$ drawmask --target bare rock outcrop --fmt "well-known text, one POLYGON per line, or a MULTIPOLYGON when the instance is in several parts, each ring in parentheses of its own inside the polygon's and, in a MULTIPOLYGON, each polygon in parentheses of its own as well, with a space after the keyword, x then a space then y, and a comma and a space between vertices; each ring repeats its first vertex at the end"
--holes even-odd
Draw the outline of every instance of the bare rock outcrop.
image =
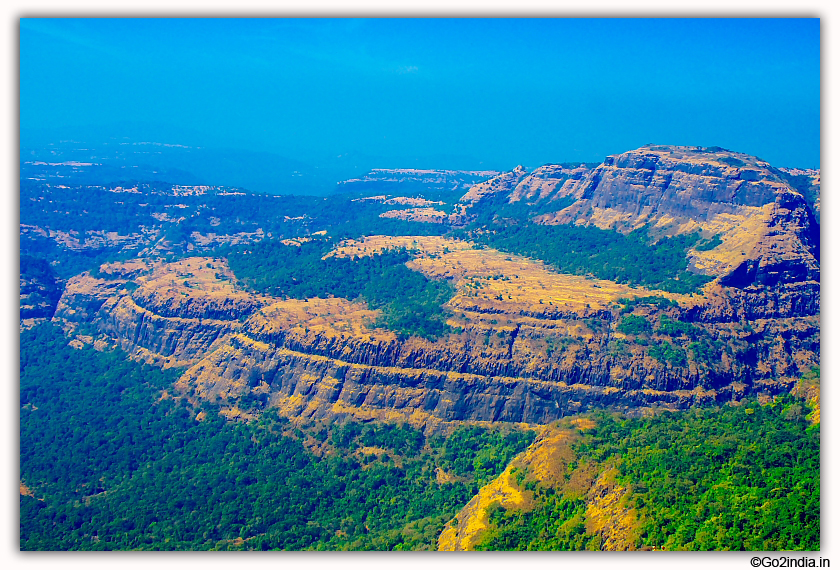
MULTIPOLYGON (((372 327, 377 315, 363 304, 342 299, 281 300, 245 292, 235 283, 223 261, 193 257, 173 264, 149 263, 139 270, 101 271, 99 278, 85 274, 69 281, 56 313, 56 320, 94 327, 102 337, 138 358, 164 366, 185 366, 178 388, 193 398, 259 408, 274 407, 295 418, 362 417, 400 418, 432 429, 443 421, 497 421, 542 424, 596 407, 632 410, 653 406, 676 408, 740 398, 755 391, 774 393, 789 390, 796 376, 819 362, 818 300, 810 306, 796 305, 795 285, 782 285, 772 303, 768 287, 755 291, 766 298, 744 299, 752 290, 721 287, 709 292, 708 301, 669 309, 671 317, 693 323, 690 337, 674 338, 655 331, 640 341, 620 333, 621 306, 532 316, 499 302, 495 313, 474 313, 465 327, 434 342, 414 337, 400 341, 392 332, 372 327), (653 345, 670 346, 683 356, 675 360, 656 356, 653 345), (495 329, 490 323, 502 318, 506 324, 495 329)), ((666 312, 650 307, 638 311, 653 324, 666 312)))

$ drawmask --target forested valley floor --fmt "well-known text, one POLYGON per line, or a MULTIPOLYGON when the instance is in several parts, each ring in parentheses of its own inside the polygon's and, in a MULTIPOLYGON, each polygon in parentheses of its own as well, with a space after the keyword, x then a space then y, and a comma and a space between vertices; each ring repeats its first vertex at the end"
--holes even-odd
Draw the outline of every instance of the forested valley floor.
MULTIPOLYGON (((72 348, 58 327, 47 323, 21 333, 21 550, 307 550, 435 550, 440 532, 481 487, 494 479, 536 436, 532 430, 462 426, 443 437, 427 436, 407 425, 380 423, 293 424, 269 410, 252 423, 226 421, 211 404, 193 405, 170 390, 179 373, 129 361, 122 352, 72 348)), ((578 441, 565 481, 573 481, 580 470, 615 469, 617 480, 631 489, 628 506, 640 515, 633 546, 681 549, 813 550, 819 548, 819 425, 809 424, 803 404, 789 396, 763 405, 753 400, 735 407, 667 413, 643 420, 605 414, 593 414, 597 428, 578 441)), ((523 512, 492 506, 488 528, 477 545, 477 549, 601 549, 604 537, 584 524, 585 498, 567 485, 550 487, 528 480, 527 468, 516 476, 534 499, 535 507, 523 512)))

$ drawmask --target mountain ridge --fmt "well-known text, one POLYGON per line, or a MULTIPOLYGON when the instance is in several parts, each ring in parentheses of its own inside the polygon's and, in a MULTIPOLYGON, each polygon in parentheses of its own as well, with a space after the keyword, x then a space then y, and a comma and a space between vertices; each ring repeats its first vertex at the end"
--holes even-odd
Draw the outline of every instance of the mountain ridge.
MULTIPOLYGON (((131 261, 111 264, 69 280, 53 318, 74 327, 92 328, 102 343, 119 346, 136 357, 161 365, 187 367, 178 387, 192 398, 219 401, 234 409, 245 399, 283 410, 288 417, 398 417, 424 428, 465 421, 541 424, 595 407, 612 406, 627 410, 657 406, 680 408, 703 402, 723 402, 750 394, 789 392, 799 374, 819 363, 819 280, 818 225, 804 197, 760 159, 720 149, 650 146, 611 157, 593 170, 584 165, 547 165, 528 173, 522 166, 475 184, 451 207, 450 226, 470 224, 487 245, 453 237, 373 236, 335 243, 331 254, 353 259, 401 248, 412 252, 408 267, 429 279, 448 281, 456 293, 445 305, 447 332, 437 339, 399 338, 379 324, 380 312, 367 308, 364 299, 288 299, 286 294, 257 290, 238 279, 222 257, 187 257, 180 261, 131 261), (690 295, 568 274, 541 260, 492 247, 510 222, 541 227, 599 228, 607 218, 596 212, 624 207, 624 221, 596 230, 634 232, 647 227, 655 243, 672 236, 688 236, 685 263, 689 270, 714 280, 690 295), (575 199, 561 210, 533 215, 528 207, 548 208, 562 200, 575 199), (639 205, 660 196, 647 210, 639 205)), ((381 208, 427 205, 446 209, 446 200, 385 197, 357 202, 381 208)), ((265 243, 293 254, 314 237, 330 243, 328 235, 265 243)), ((242 263, 249 264, 247 237, 237 251, 242 263)), ((398 209, 381 212, 379 220, 406 211, 398 209)), ((655 250, 636 242, 639 256, 655 250)), ((434 225, 421 218, 411 227, 434 225)))
MULTIPOLYGON (((168 379, 159 401, 176 403, 184 421, 257 430, 280 427, 330 466, 346 435, 368 430, 361 447, 347 459, 350 470, 392 462, 396 475, 409 460, 370 439, 375 430, 395 430, 429 446, 419 457, 433 486, 473 485, 473 498, 448 507, 447 515, 422 526, 424 547, 464 550, 494 548, 649 549, 695 547, 799 548, 816 540, 813 524, 791 521, 780 540, 763 541, 746 535, 690 535, 696 508, 692 502, 662 530, 673 488, 648 474, 664 452, 712 485, 723 471, 714 462, 732 459, 739 487, 731 499, 784 507, 771 493, 759 502, 742 468, 757 434, 771 450, 778 432, 786 435, 785 451, 809 462, 777 469, 771 452, 766 462, 779 482, 808 477, 808 487, 796 491, 797 508, 814 518, 814 460, 818 457, 820 332, 819 172, 775 169, 761 160, 721 149, 650 146, 614 156, 599 165, 548 164, 529 172, 523 166, 492 176, 408 169, 374 171, 355 191, 321 198, 267 196, 236 188, 141 182, 88 187, 32 182, 21 185, 21 330, 49 319, 57 326, 31 332, 58 338, 58 348, 102 351, 104 359, 127 358, 163 369, 168 379), (468 462, 432 464, 435 446, 481 429, 500 430, 525 443, 534 430, 542 433, 524 453, 501 460, 482 447, 468 462), (669 421, 721 431, 699 452, 695 433, 670 433, 669 421), (651 453, 647 428, 658 429, 666 449, 651 453), (774 422, 774 433, 761 432, 763 421, 774 422), (613 450, 630 442, 627 453, 613 450)), ((42 488, 22 474, 21 489, 28 509, 41 499, 42 488)), ((31 415, 44 403, 32 389, 23 409, 31 415)), ((720 498, 716 483, 701 501, 715 510, 720 498)), ((229 546, 245 549, 254 537, 241 531, 229 546)), ((775 528, 788 517, 763 516, 775 528)), ((416 528, 394 534, 414 537, 416 528)))

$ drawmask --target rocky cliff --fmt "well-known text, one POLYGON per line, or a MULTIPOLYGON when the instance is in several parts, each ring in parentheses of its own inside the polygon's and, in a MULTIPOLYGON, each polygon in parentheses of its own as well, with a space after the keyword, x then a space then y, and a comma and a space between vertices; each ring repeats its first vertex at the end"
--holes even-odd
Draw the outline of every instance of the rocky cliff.
POLYGON ((473 187, 461 200, 466 206, 462 218, 467 219, 487 208, 498 208, 500 203, 514 204, 527 201, 538 214, 531 219, 536 223, 589 225, 625 232, 648 226, 655 237, 698 232, 709 241, 689 251, 689 269, 698 273, 715 276, 729 276, 725 284, 738 287, 819 280, 819 171, 782 171, 755 157, 715 147, 710 148, 649 145, 639 149, 608 157, 595 169, 583 164, 576 168, 547 165, 529 174, 520 167, 473 187))
MULTIPOLYGON (((574 190, 574 198, 587 201, 557 217, 559 221, 583 208, 591 208, 597 212, 620 212, 624 214, 611 221, 614 226, 633 227, 669 216, 681 221, 705 222, 721 214, 737 214, 742 207, 759 207, 774 201, 777 193, 791 190, 785 181, 770 170, 772 166, 757 158, 716 148, 703 148, 648 145, 636 150, 609 157, 577 184, 574 190)), ((592 221, 607 223, 607 215, 602 214, 592 221)))
POLYGON ((256 413, 268 406, 294 418, 356 417, 401 419, 431 429, 450 421, 498 421, 542 424, 598 406, 630 410, 653 406, 679 407, 737 399, 749 393, 788 391, 800 373, 819 363, 819 322, 810 307, 788 302, 782 294, 773 302, 737 299, 744 291, 725 286, 710 290, 708 301, 682 296, 667 310, 644 304, 628 309, 618 301, 623 297, 650 297, 654 292, 547 272, 537 263, 488 250, 465 248, 454 240, 427 238, 445 251, 417 257, 411 265, 431 276, 448 274, 459 289, 451 305, 453 332, 434 342, 413 337, 400 341, 392 332, 373 326, 377 315, 362 303, 341 299, 284 300, 245 292, 221 260, 195 257, 170 264, 135 262, 104 266, 97 277, 83 275, 70 280, 56 312, 56 320, 94 329, 102 341, 114 342, 137 357, 166 366, 187 367, 177 387, 189 396, 256 413), (627 310, 649 323, 648 331, 637 335, 621 332, 627 310), (668 318, 685 324, 672 331, 663 324, 668 318))
POLYGON ((593 165, 589 164, 569 165, 555 165, 549 164, 538 168, 520 180, 511 193, 509 198, 510 202, 526 201, 530 203, 537 203, 543 201, 554 201, 571 195, 578 184, 592 171, 593 165))
MULTIPOLYGON (((54 318, 90 330, 141 358, 167 366, 187 367, 178 387, 193 398, 216 401, 233 408, 257 412, 272 405, 290 417, 354 416, 404 419, 430 428, 449 421, 499 421, 541 424, 597 406, 633 410, 651 406, 680 407, 790 390, 797 378, 819 364, 820 274, 819 270, 818 179, 811 175, 779 170, 754 157, 717 148, 648 146, 608 158, 600 165, 546 165, 529 174, 522 166, 472 186, 448 220, 463 222, 507 203, 512 216, 528 212, 537 223, 591 225, 626 232, 645 226, 654 238, 697 231, 703 238, 688 251, 689 270, 717 277, 699 295, 676 295, 583 276, 561 275, 540 262, 447 237, 373 236, 342 242, 330 255, 353 257, 404 246, 415 254, 408 266, 432 279, 447 279, 457 292, 447 304, 449 332, 437 340, 403 339, 375 325, 378 315, 359 299, 281 299, 245 291, 222 259, 190 258, 174 263, 140 261, 103 266, 95 276, 86 273, 69 281, 54 318)), ((400 197, 398 205, 415 208, 438 206, 429 200, 400 197)), ((364 200, 397 200, 381 196, 364 200)))
POLYGON ((486 199, 490 196, 497 194, 506 194, 513 191, 517 186, 527 175, 527 170, 521 165, 515 168, 511 171, 499 174, 485 181, 473 185, 465 195, 459 200, 463 203, 474 204, 486 199))

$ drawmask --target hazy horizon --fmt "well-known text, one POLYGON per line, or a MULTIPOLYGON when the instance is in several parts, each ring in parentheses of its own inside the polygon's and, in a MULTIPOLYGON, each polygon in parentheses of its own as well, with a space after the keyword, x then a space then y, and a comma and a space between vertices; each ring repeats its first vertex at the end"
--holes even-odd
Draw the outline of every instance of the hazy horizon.
POLYGON ((439 159, 441 164, 420 164, 429 168, 501 168, 569 161, 593 162, 649 143, 721 147, 758 156, 777 166, 816 168, 820 166, 820 21, 816 19, 553 19, 375 20, 81 19, 22 19, 20 31, 21 92, 20 123, 22 135, 87 132, 90 137, 139 137, 158 142, 269 153, 309 163, 350 153, 388 162, 439 159))

